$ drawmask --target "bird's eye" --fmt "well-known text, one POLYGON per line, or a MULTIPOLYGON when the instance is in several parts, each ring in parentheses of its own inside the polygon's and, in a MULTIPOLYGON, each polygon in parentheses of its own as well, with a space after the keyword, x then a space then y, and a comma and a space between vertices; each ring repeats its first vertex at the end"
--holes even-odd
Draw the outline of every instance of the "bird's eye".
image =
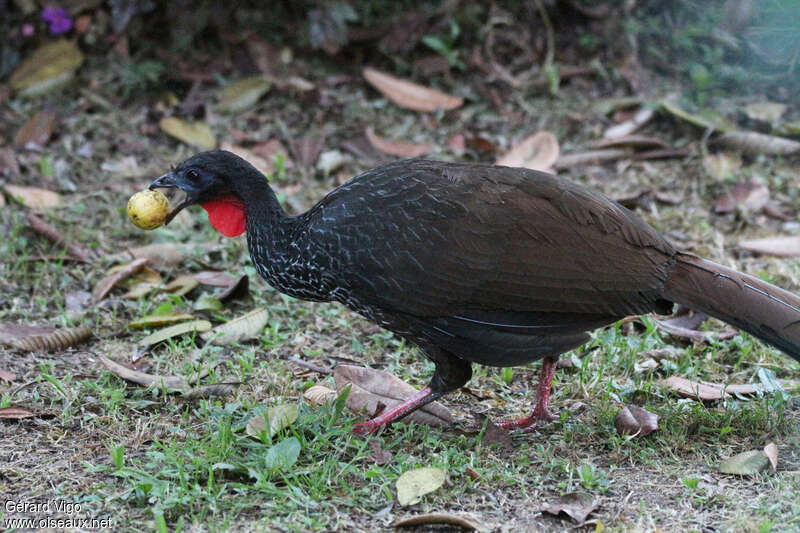
POLYGON ((195 181, 199 180, 200 176, 198 172, 194 170, 189 170, 186 172, 186 176, 189 180, 194 181, 195 181))

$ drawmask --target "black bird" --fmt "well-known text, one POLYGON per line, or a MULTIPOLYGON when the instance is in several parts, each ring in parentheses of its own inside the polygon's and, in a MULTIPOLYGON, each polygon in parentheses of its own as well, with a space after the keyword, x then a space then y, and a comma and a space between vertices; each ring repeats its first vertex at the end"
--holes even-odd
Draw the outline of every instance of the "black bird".
POLYGON ((191 157, 152 183, 151 188, 178 187, 187 197, 169 216, 194 203, 206 208, 211 224, 230 237, 246 232, 250 254, 259 273, 278 291, 308 301, 337 301, 418 346, 436 366, 429 385, 399 405, 354 428, 357 433, 367 434, 464 385, 471 378, 471 363, 502 367, 515 366, 544 359, 536 404, 530 416, 500 423, 506 428, 526 428, 551 417, 547 407, 556 356, 589 340, 586 332, 634 314, 671 312, 674 302, 708 314, 744 330, 800 361, 800 298, 763 281, 678 250, 643 220, 606 196, 550 174, 520 168, 414 160, 399 161, 367 171, 332 191, 306 213, 290 217, 283 211, 265 176, 243 159, 227 151, 207 151, 191 157))

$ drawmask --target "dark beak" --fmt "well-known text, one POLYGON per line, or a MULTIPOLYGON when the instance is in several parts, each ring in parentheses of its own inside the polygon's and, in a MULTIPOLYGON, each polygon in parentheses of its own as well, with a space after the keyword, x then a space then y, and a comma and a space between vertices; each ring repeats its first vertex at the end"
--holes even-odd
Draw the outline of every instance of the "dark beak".
POLYGON ((183 209, 195 203, 195 200, 192 196, 180 183, 181 179, 177 177, 171 171, 154 180, 148 187, 151 190, 161 188, 176 188, 185 192, 187 197, 169 212, 165 220, 165 226, 183 209))

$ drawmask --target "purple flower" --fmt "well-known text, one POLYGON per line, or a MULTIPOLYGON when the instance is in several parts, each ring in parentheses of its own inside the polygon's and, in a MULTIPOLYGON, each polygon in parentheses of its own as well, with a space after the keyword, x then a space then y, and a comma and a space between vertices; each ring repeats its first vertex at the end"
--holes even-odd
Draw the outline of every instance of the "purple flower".
POLYGON ((43 20, 49 23, 49 30, 52 34, 57 35, 63 34, 68 32, 72 29, 73 23, 67 12, 64 8, 52 6, 47 6, 42 11, 41 15, 43 20))

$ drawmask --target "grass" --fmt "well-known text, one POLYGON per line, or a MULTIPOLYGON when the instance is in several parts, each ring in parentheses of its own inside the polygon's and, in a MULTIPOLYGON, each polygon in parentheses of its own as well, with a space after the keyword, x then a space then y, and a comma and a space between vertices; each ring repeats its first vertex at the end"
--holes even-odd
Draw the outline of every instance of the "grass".
MULTIPOLYGON (((188 376, 206 370, 202 383, 242 382, 232 395, 188 401, 173 392, 129 384, 103 369, 98 354, 129 361, 142 334, 125 328, 129 321, 157 311, 191 311, 204 287, 183 297, 156 294, 130 301, 114 296, 94 305, 69 307, 67 295, 90 291, 115 261, 101 259, 90 265, 77 264, 29 230, 16 204, 0 210, 0 320, 4 323, 92 326, 96 336, 89 344, 54 354, 17 354, 0 347, 0 368, 18 374, 15 383, 0 390, 0 406, 21 405, 44 412, 36 420, 0 421, 0 493, 11 499, 59 498, 83 505, 82 516, 112 517, 117 531, 386 531, 397 517, 429 511, 464 513, 496 531, 564 531, 571 522, 540 514, 541 504, 572 491, 589 492, 599 503, 593 527, 607 531, 700 531, 709 525, 721 531, 800 531, 800 403, 796 394, 775 393, 708 404, 670 395, 657 382, 671 375, 723 383, 760 382, 771 377, 796 379, 799 365, 744 334, 724 342, 692 345, 662 335, 651 318, 598 330, 587 345, 565 355, 572 367, 557 370, 553 406, 560 418, 529 433, 513 433, 511 447, 485 440, 482 414, 493 419, 528 414, 534 394, 538 363, 506 370, 476 366, 468 387, 442 400, 454 413, 457 427, 444 429, 400 423, 368 441, 351 435, 352 427, 364 418, 335 405, 309 406, 301 395, 313 382, 332 386, 332 380, 291 364, 290 355, 327 366, 349 362, 385 370, 421 388, 433 370, 417 349, 335 304, 311 304, 282 296, 257 278, 242 240, 220 240, 197 210, 181 216, 168 228, 147 234, 131 228, 120 209, 129 194, 193 151, 165 138, 137 102, 107 111, 69 115, 47 150, 48 161, 69 160, 80 189, 46 217, 70 239, 111 254, 148 242, 220 242, 212 251, 197 254, 178 266, 161 269, 166 279, 215 266, 251 276, 251 296, 208 315, 217 323, 263 305, 270 311, 269 323, 257 340, 224 348, 205 345, 187 336, 154 347, 144 360, 146 373, 188 376), (772 441, 780 447, 779 471, 742 479, 718 474, 720 460, 772 441), (409 509, 396 504, 395 482, 403 472, 424 465, 447 470, 446 484, 409 509), (613 421, 623 403, 636 404, 660 415, 659 430, 644 439, 618 436, 613 421), (298 405, 298 419, 274 435, 257 439, 246 435, 247 421, 277 405, 298 405), (110 177, 99 165, 130 152, 143 168, 139 178, 110 177), (655 370, 640 371, 637 365, 653 351, 672 350, 655 370), (376 464, 370 441, 393 454, 388 464, 376 464), (72 152, 90 139, 96 156, 81 159, 72 152)), ((608 121, 594 113, 585 85, 562 85, 557 106, 548 96, 513 94, 499 111, 476 96, 468 113, 426 118, 391 107, 355 78, 324 90, 332 105, 308 114, 310 104, 292 92, 276 90, 247 114, 215 118, 214 129, 224 139, 232 126, 258 139, 297 137, 329 125, 328 150, 361 133, 366 123, 390 137, 432 140, 442 146, 455 133, 480 134, 505 146, 537 128, 554 131, 569 150, 586 145, 601 134, 608 121)), ((717 182, 705 172, 699 155, 688 158, 575 170, 569 177, 618 198, 640 190, 676 190, 683 196, 679 206, 654 204, 637 212, 663 231, 674 231, 683 247, 724 263, 735 258, 723 244, 782 231, 779 221, 709 214, 709 207, 728 184, 717 182)), ((320 176, 311 168, 281 166, 280 186, 301 185, 300 200, 313 202, 346 175, 355 175, 371 163, 350 159, 339 176, 320 176)), ((759 158, 740 169, 741 175, 768 176, 773 201, 798 210, 791 161, 759 158)), ((800 269, 796 261, 737 256, 737 267, 797 292, 800 269)), ((21 184, 57 187, 41 170, 42 154, 19 152, 25 171, 21 184)), ((675 145, 689 143, 668 121, 656 119, 652 129, 675 145)), ((41 102, 21 102, 10 116, 17 129, 41 102)), ((120 88, 91 88, 113 101, 120 88)), ((324 74, 341 73, 342 65, 326 63, 324 74)), ((69 110, 87 94, 72 91, 69 110)), ((305 75, 316 80, 325 78, 311 67, 305 75)), ((470 74, 463 74, 465 91, 472 91, 470 74)), ((463 160, 488 158, 468 151, 463 160)), ((456 158, 444 149, 434 157, 456 158)))

